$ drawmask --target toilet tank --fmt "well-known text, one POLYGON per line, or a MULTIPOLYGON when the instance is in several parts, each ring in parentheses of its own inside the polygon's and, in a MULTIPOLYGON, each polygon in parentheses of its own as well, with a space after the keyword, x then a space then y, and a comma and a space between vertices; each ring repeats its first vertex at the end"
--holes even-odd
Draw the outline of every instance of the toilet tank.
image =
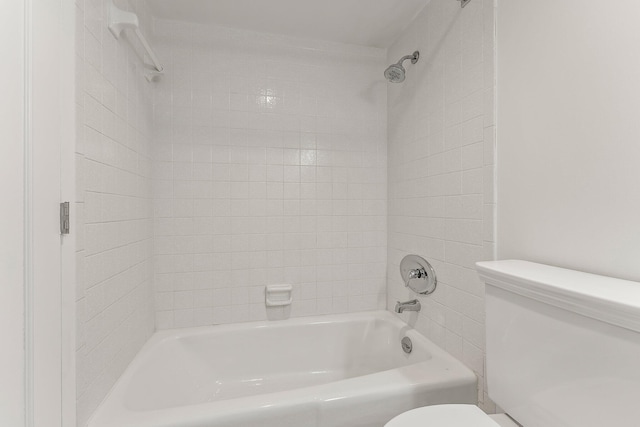
POLYGON ((640 283, 600 276, 522 261, 478 262, 477 267, 481 279, 486 283, 487 374, 489 397, 524 427, 607 427, 640 426, 640 283))

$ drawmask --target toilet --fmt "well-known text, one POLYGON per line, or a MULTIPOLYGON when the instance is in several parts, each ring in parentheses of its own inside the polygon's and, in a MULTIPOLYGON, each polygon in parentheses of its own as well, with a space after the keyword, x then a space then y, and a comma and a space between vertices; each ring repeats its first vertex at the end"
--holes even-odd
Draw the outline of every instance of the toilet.
POLYGON ((640 283, 622 280, 523 261, 511 260, 477 263, 477 269, 486 286, 486 347, 488 392, 490 396, 507 414, 488 415, 474 405, 434 405, 405 412, 388 422, 385 427, 563 427, 625 427, 640 426, 640 283))

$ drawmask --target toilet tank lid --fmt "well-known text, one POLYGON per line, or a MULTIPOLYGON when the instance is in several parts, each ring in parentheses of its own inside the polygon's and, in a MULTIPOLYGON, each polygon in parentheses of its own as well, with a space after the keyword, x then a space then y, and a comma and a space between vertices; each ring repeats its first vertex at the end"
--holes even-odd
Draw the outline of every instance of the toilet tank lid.
POLYGON ((640 332, 640 283, 561 268, 519 260, 501 260, 503 261, 480 262, 476 264, 480 278, 489 285, 551 305, 621 327, 640 332))

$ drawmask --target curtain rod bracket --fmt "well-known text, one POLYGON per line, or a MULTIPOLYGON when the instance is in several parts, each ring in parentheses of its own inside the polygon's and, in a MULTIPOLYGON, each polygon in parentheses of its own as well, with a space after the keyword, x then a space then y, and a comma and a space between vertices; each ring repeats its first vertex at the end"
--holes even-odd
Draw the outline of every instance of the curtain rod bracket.
POLYGON ((145 73, 145 78, 150 82, 154 81, 158 77, 162 75, 164 68, 161 64, 158 58, 140 29, 139 20, 136 14, 118 8, 112 0, 109 5, 109 23, 108 27, 113 36, 119 40, 124 30, 129 30, 133 31, 140 41, 148 56, 151 60, 153 69, 145 73))
POLYGON ((147 81, 151 83, 154 82, 165 73, 161 72, 163 71, 151 70, 146 70, 144 74, 147 81))
POLYGON ((139 21, 137 15, 119 8, 111 0, 109 7, 109 25, 108 27, 113 36, 117 39, 121 38, 122 31, 127 29, 131 30, 135 30, 139 28, 139 21))

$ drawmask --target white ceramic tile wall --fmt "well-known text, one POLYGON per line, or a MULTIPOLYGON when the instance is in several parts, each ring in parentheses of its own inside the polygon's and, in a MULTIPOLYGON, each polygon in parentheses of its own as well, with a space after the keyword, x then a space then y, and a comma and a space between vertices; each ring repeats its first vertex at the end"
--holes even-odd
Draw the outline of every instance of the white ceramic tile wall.
POLYGON ((309 41, 216 27, 156 21, 157 52, 166 63, 166 76, 156 86, 154 108, 154 202, 156 325, 158 329, 384 308, 386 291, 386 85, 382 76, 386 61, 385 50, 309 41), (265 284, 293 283, 293 304, 288 310, 265 309, 263 288, 265 284))
MULTIPOLYGON (((108 31, 106 20, 106 0, 76 0, 77 126, 77 218, 75 224, 78 228, 77 239, 77 418, 79 426, 84 426, 91 414, 153 331, 153 307, 151 287, 152 230, 150 129, 152 110, 151 87, 142 76, 140 61, 127 41, 116 41, 108 31)), ((144 9, 137 11, 145 21, 144 9)), ((119 3, 124 8, 132 5, 119 3)))
POLYGON ((397 300, 406 300, 416 297, 404 287, 398 270, 400 261, 406 254, 415 253, 427 258, 436 269, 439 280, 437 291, 432 295, 420 298, 423 308, 419 314, 405 313, 401 317, 474 370, 480 379, 479 400, 482 407, 490 412, 496 409, 487 397, 484 382, 484 288, 474 269, 474 262, 494 258, 494 116, 493 112, 494 74, 494 0, 473 0, 462 10, 458 2, 447 0, 432 0, 400 39, 389 49, 388 62, 392 63, 417 49, 421 51, 420 62, 414 66, 406 61, 407 77, 404 83, 389 86, 389 222, 388 255, 388 307, 391 311, 397 300))

